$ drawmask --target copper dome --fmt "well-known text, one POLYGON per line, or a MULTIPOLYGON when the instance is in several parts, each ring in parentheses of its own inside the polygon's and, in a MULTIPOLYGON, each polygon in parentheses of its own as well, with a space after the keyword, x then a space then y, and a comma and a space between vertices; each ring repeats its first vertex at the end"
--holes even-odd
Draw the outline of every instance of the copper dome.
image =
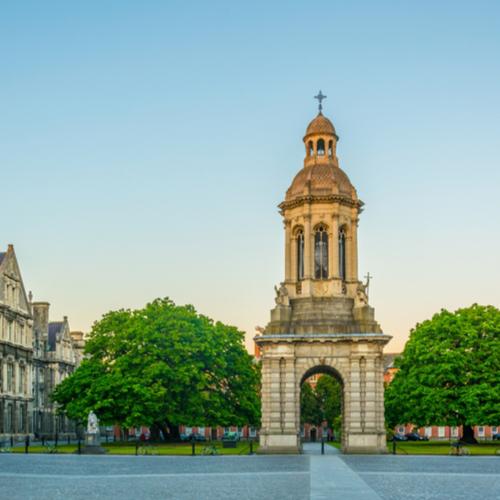
POLYGON ((331 121, 327 118, 320 112, 309 124, 306 131, 305 137, 315 134, 332 135, 336 136, 338 140, 338 138, 334 127, 331 121))
POLYGON ((285 202, 293 201, 303 197, 316 196, 328 196, 335 195, 344 197, 357 202, 357 194, 348 177, 341 169, 330 162, 327 163, 319 163, 307 166, 300 170, 295 177, 286 193, 285 202))

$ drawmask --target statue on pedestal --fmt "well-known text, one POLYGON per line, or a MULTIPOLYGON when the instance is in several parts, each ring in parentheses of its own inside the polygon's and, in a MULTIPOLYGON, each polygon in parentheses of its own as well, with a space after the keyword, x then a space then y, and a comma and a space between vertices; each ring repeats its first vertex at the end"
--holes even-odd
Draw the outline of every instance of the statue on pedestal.
POLYGON ((88 454, 102 454, 107 452, 100 445, 100 434, 99 421, 96 415, 93 411, 90 411, 88 415, 87 422, 87 429, 85 433, 85 446, 81 453, 88 454))
POLYGON ((87 422, 87 434, 95 434, 99 433, 99 423, 98 419, 96 415, 93 411, 90 411, 87 422))
POLYGON ((279 288, 275 285, 275 294, 276 292, 275 302, 277 306, 289 306, 289 300, 288 291, 284 283, 282 281, 279 288))

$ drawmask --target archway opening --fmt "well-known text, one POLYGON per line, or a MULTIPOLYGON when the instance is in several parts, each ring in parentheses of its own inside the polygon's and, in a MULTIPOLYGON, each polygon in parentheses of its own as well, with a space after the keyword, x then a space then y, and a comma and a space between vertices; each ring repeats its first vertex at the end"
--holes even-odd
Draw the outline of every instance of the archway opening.
POLYGON ((325 440, 340 448, 343 441, 343 382, 339 373, 331 367, 321 365, 310 369, 303 375, 300 385, 299 411, 300 419, 301 441, 310 442, 325 440))

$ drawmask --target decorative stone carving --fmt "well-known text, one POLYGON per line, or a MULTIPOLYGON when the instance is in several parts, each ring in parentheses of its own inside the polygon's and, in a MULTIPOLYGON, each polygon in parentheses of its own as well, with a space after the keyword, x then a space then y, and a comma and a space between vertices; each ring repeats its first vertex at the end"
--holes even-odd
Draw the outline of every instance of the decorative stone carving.
POLYGON ((275 300, 276 305, 280 306, 289 306, 289 301, 288 292, 287 288, 283 282, 281 282, 279 289, 276 285, 275 288, 274 286, 276 295, 275 300))
POLYGON ((90 411, 88 416, 87 423, 87 433, 90 434, 95 434, 99 433, 99 423, 98 419, 96 415, 93 411, 90 411))

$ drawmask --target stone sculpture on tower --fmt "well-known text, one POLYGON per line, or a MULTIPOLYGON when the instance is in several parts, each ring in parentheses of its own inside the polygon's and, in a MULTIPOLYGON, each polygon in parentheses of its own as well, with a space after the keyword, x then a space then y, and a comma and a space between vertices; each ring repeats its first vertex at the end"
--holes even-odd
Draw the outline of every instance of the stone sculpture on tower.
POLYGON ((386 451, 384 417, 383 346, 392 338, 384 334, 374 317, 374 310, 368 303, 366 286, 358 279, 358 252, 357 237, 359 217, 363 204, 345 172, 339 166, 336 150, 339 138, 331 121, 322 114, 321 100, 325 98, 320 91, 317 97, 320 103, 319 112, 308 126, 303 140, 306 152, 303 167, 296 175, 279 206, 285 229, 285 274, 283 283, 276 290, 276 306, 272 309, 270 321, 263 332, 255 339, 261 351, 262 367, 262 427, 260 435, 260 453, 296 453, 301 450, 300 431, 300 392, 302 383, 314 373, 330 374, 338 379, 343 389, 342 420, 342 450, 348 453, 381 453, 386 451))

